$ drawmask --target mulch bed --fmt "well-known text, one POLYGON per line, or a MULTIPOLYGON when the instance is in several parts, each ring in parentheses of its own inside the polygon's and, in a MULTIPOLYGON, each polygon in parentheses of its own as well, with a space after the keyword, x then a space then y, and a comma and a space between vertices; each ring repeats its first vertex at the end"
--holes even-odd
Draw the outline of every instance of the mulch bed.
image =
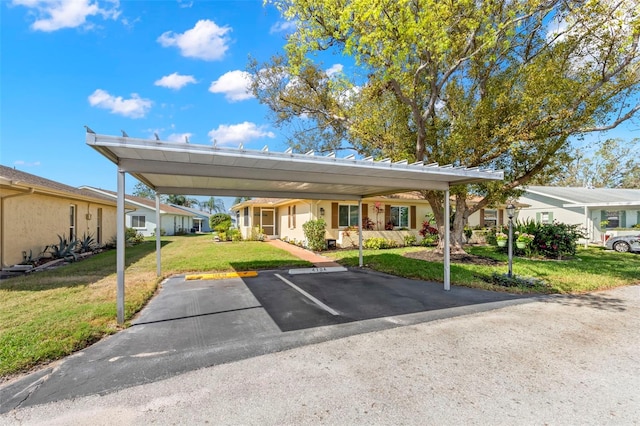
MULTIPOLYGON (((504 263, 495 259, 487 257, 474 255, 466 253, 455 253, 450 254, 450 263, 459 263, 492 266, 502 265, 504 263)), ((434 250, 422 250, 424 251, 411 252, 404 254, 405 257, 432 262, 444 262, 443 254, 435 252, 434 250)))

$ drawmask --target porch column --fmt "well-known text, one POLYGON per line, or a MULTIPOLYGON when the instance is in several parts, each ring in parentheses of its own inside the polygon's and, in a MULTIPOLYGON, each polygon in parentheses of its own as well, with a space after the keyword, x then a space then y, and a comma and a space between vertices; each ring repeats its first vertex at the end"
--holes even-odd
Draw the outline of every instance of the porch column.
POLYGON ((155 202, 155 207, 156 211, 155 215, 156 227, 156 253, 157 277, 161 277, 161 227, 160 204, 160 196, 156 191, 155 202))
POLYGON ((125 171, 118 167, 117 178, 117 236, 116 234, 117 242, 117 316, 117 322, 120 326, 124 323, 125 287, 124 279, 125 259, 125 171))
POLYGON ((589 213, 588 206, 585 205, 584 208, 585 231, 585 242, 584 247, 588 249, 590 231, 592 231, 589 226, 589 213))
POLYGON ((444 223, 445 230, 444 237, 445 238, 444 245, 444 286, 444 290, 449 291, 450 289, 450 225, 449 221, 450 215, 450 191, 448 187, 445 191, 445 212, 444 223))
POLYGON ((359 238, 358 236, 359 244, 359 267, 363 268, 363 238, 362 215, 362 199, 361 197, 358 201, 358 216, 359 226, 358 224, 359 232, 359 238))

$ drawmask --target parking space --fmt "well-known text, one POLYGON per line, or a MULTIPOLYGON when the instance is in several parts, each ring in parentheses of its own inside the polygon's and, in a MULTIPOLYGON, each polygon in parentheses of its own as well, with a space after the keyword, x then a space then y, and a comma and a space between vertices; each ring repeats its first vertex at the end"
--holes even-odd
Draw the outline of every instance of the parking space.
POLYGON ((444 291, 441 283, 412 280, 367 270, 354 269, 343 272, 300 274, 289 274, 285 272, 262 272, 256 277, 244 280, 244 283, 282 331, 288 331, 342 323, 464 306, 516 299, 523 296, 456 287, 449 291, 444 291))

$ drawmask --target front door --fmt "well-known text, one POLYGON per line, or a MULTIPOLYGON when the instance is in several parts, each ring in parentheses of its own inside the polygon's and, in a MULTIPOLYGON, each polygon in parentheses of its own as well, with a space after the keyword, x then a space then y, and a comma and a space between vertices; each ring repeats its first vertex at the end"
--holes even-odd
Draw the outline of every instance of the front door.
POLYGON ((274 209, 267 209, 261 208, 261 223, 260 225, 266 235, 271 236, 275 236, 275 213, 274 209))

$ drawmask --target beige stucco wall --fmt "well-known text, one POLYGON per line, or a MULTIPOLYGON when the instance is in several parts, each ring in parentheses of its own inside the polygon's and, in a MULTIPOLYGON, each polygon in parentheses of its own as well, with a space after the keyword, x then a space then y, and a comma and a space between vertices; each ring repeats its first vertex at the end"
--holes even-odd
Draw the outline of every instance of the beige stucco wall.
POLYGON ((58 235, 69 237, 70 219, 70 205, 76 205, 76 232, 77 238, 81 238, 84 233, 91 234, 96 240, 98 208, 102 208, 102 245, 116 235, 116 207, 102 204, 59 197, 37 194, 32 194, 2 200, 2 227, 3 232, 0 236, 2 241, 1 254, 2 262, 4 267, 19 263, 23 260, 22 252, 31 250, 35 256, 44 250, 45 246, 58 243, 58 235), (87 219, 87 213, 91 214, 91 219, 87 219))

